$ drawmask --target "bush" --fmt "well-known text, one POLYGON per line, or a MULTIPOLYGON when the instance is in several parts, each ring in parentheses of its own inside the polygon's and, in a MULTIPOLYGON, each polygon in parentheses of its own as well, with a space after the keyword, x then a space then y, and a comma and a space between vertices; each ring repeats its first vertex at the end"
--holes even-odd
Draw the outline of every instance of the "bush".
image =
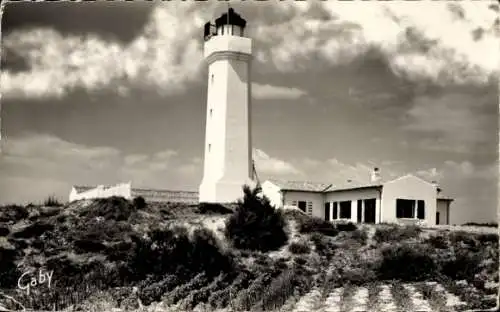
POLYGON ((91 204, 81 211, 81 216, 84 216, 88 218, 102 217, 107 220, 123 221, 128 220, 135 208, 129 201, 122 197, 114 197, 107 198, 101 198, 93 200, 91 204))
POLYGON ((487 243, 498 244, 499 242, 499 237, 498 233, 484 233, 480 234, 477 234, 477 238, 479 242, 483 243, 487 243))
POLYGON ((280 210, 274 208, 266 197, 259 198, 260 187, 252 190, 247 186, 243 186, 244 196, 243 200, 238 202, 238 206, 235 211, 226 221, 225 235, 233 244, 237 248, 241 249, 258 250, 264 252, 278 249, 284 245, 287 241, 288 237, 284 229, 285 225, 285 220, 280 210))
POLYGON ((357 229, 350 232, 350 233, 349 237, 362 245, 364 245, 367 243, 368 237, 366 230, 361 229, 357 229))
POLYGON ((448 240, 442 235, 432 235, 423 241, 426 243, 437 249, 446 249, 449 247, 448 242, 448 240))
POLYGON ((404 281, 422 281, 434 275, 438 270, 437 266, 430 255, 430 251, 423 246, 418 244, 413 244, 403 243, 401 244, 391 245, 383 249, 382 252, 383 260, 378 270, 379 276, 383 279, 398 279, 404 281))
POLYGON ((37 237, 43 234, 44 232, 51 231, 54 229, 54 225, 45 222, 39 221, 26 227, 16 232, 13 232, 13 237, 18 238, 26 238, 37 237))
POLYGON ((420 227, 413 225, 404 226, 394 225, 388 225, 390 226, 385 226, 377 228, 374 235, 374 240, 379 243, 384 242, 398 242, 402 240, 413 238, 418 238, 422 230, 420 227))
POLYGON ((286 301, 293 293, 295 286, 297 277, 293 270, 287 270, 272 281, 265 292, 262 301, 262 311, 268 311, 275 310, 283 306, 286 301))
POLYGON ((10 231, 9 227, 2 225, 0 225, 0 237, 4 237, 9 235, 10 231))
POLYGON ((310 247, 304 242, 292 242, 288 247, 289 251, 294 254, 306 254, 310 252, 310 247))
POLYGON ((310 217, 312 218, 307 218, 302 220, 299 224, 299 233, 311 233, 315 232, 334 237, 339 233, 338 229, 330 222, 327 221, 320 218, 314 217, 310 217))
POLYGON ((338 222, 340 223, 336 223, 336 228, 340 231, 353 231, 357 230, 357 226, 351 222, 346 223, 342 222, 338 222))
POLYGON ((458 280, 464 280, 473 281, 475 274, 480 272, 480 264, 482 260, 481 254, 467 250, 459 249, 451 258, 444 260, 441 264, 441 272, 445 275, 453 279, 458 280))
POLYGON ((233 270, 233 261, 230 255, 223 253, 219 247, 211 231, 205 229, 195 230, 190 241, 188 230, 182 227, 178 227, 171 229, 163 229, 157 228, 149 232, 149 238, 135 237, 131 237, 135 243, 135 249, 132 254, 129 264, 129 268, 134 275, 134 279, 139 280, 151 274, 157 276, 161 276, 165 274, 177 274, 180 279, 188 279, 199 273, 203 273, 209 277, 215 276, 223 272, 229 272, 233 270))
POLYGON ((233 210, 223 205, 216 203, 200 203, 198 207, 198 212, 203 214, 210 213, 225 214, 229 214, 233 213, 233 210))
POLYGON ((0 208, 0 222, 9 222, 11 221, 15 223, 16 222, 26 218, 30 215, 28 209, 22 206, 16 205, 9 205, 0 208))
POLYGON ((147 204, 145 200, 142 196, 138 196, 133 199, 133 203, 134 207, 138 210, 141 210, 147 207, 147 204))
POLYGON ((335 250, 337 247, 333 244, 329 238, 317 232, 314 232, 311 236, 311 240, 313 243, 315 247, 316 252, 321 255, 326 257, 327 259, 331 259, 335 250))

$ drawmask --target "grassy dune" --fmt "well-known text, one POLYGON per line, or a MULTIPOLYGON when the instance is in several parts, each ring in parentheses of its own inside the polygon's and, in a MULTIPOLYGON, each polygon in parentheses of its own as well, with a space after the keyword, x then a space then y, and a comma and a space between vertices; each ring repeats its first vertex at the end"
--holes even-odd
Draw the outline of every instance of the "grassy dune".
POLYGON ((21 309, 81 311, 336 311, 460 311, 470 309, 486 309, 495 307, 498 282, 498 235, 495 228, 480 229, 476 227, 437 227, 422 229, 411 226, 332 224, 306 216, 299 211, 275 211, 248 189, 244 202, 234 206, 170 204, 148 204, 116 198, 74 202, 63 206, 53 201, 43 205, 0 207, 0 309, 21 309), (21 273, 41 269, 54 271, 51 288, 41 285, 32 288, 29 295, 15 287, 21 273))

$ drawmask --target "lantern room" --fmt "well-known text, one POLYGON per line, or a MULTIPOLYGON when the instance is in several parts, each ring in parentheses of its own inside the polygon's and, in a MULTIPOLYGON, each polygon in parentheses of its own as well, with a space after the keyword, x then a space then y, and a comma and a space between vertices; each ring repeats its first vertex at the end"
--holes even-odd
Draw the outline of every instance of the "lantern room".
POLYGON ((215 20, 215 26, 209 22, 206 23, 204 29, 204 39, 209 40, 213 36, 238 36, 243 37, 246 24, 246 20, 236 13, 233 8, 229 8, 228 11, 215 20))

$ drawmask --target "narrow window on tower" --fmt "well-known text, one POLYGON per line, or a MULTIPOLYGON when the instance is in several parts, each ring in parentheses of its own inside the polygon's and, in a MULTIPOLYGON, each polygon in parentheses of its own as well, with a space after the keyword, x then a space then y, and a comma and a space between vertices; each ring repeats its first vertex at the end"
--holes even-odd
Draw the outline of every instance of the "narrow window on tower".
POLYGON ((214 74, 212 74, 211 77, 211 82, 213 85, 214 79, 214 74))
POLYGON ((208 152, 212 151, 211 150, 211 144, 208 144, 208 152))
POLYGON ((210 118, 212 117, 212 109, 209 110, 210 118))

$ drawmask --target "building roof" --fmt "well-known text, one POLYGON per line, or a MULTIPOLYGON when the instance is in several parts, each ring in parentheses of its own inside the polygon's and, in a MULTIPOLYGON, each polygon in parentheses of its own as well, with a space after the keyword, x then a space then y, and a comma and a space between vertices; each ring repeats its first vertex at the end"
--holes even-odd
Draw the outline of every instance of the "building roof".
POLYGON ((286 180, 270 179, 268 180, 283 190, 290 191, 320 192, 332 192, 336 191, 354 189, 363 188, 378 187, 382 185, 379 183, 365 183, 351 180, 340 183, 315 182, 307 181, 294 181, 286 180))
POLYGON ((217 28, 223 25, 228 25, 226 24, 234 25, 242 27, 246 27, 246 20, 241 17, 240 15, 235 12, 233 8, 229 8, 228 11, 215 20, 215 24, 217 28))
POLYGON ((319 182, 301 181, 282 180, 274 179, 267 180, 271 182, 283 190, 292 191, 301 191, 318 192, 322 192, 331 186, 331 183, 319 182))
MULTIPOLYGON (((317 192, 324 193, 357 189, 370 188, 378 188, 383 186, 384 182, 383 180, 376 182, 361 182, 352 180, 348 180, 343 182, 331 183, 322 182, 300 181, 295 181, 275 179, 266 180, 278 186, 281 190, 288 191, 317 192)), ((441 192, 438 194, 437 199, 447 201, 453 201, 452 197, 445 194, 441 192)), ((423 180, 427 182, 429 181, 423 180)))
POLYGON ((77 191, 75 192, 80 193, 96 188, 96 186, 73 186, 73 188, 77 191))

